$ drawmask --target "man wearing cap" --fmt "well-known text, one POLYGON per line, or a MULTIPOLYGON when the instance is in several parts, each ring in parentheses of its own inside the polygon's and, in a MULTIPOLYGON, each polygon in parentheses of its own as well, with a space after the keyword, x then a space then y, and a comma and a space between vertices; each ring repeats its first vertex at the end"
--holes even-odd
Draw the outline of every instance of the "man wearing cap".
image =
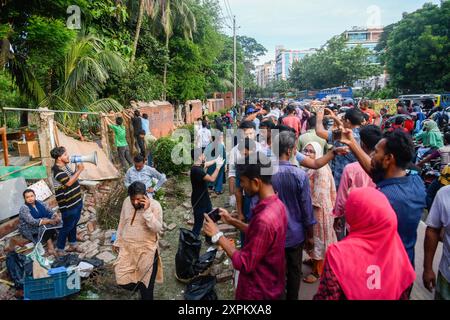
POLYGON ((260 119, 257 116, 263 112, 263 109, 262 109, 258 111, 251 105, 246 109, 246 116, 244 121, 252 121, 255 125, 256 136, 257 135, 259 134, 260 119))

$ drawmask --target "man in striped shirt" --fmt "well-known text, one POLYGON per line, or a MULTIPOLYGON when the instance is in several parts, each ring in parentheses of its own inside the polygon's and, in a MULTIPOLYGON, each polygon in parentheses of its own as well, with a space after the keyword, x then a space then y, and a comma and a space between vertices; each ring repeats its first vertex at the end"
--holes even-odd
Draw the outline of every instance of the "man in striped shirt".
POLYGON ((59 231, 57 242, 57 255, 61 256, 65 254, 64 250, 66 244, 66 240, 68 237, 69 247, 66 252, 76 252, 81 253, 81 250, 77 246, 76 242, 77 228, 77 224, 80 218, 83 205, 80 186, 78 182, 79 176, 84 169, 83 163, 78 164, 75 173, 67 166, 70 162, 69 155, 64 147, 55 147, 50 153, 52 158, 55 159, 55 164, 52 168, 53 176, 53 182, 55 190, 55 194, 62 216, 63 226, 59 231))

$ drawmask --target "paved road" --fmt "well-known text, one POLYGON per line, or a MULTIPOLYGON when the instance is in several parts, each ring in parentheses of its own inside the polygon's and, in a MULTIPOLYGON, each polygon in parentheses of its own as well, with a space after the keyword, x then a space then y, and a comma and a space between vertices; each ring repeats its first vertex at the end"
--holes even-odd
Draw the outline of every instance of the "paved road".
MULTIPOLYGON (((411 300, 433 300, 434 294, 425 289, 422 282, 423 262, 423 248, 424 238, 426 226, 423 222, 421 222, 418 229, 418 237, 415 251, 415 255, 416 279, 411 296, 411 300)), ((319 283, 309 284, 302 282, 300 287, 299 298, 301 300, 312 300, 313 296, 317 291, 319 283)), ((438 266, 442 255, 442 243, 439 244, 434 260, 433 267, 437 275, 438 266)), ((304 265, 303 266, 303 271, 304 275, 309 274, 310 268, 304 265)))

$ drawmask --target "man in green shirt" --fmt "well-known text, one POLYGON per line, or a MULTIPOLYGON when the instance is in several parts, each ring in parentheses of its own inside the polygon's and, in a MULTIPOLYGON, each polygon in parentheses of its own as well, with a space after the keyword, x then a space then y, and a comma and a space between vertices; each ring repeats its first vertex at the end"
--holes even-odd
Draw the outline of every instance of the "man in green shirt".
POLYGON ((303 150, 306 146, 307 145, 312 142, 317 142, 323 149, 325 155, 328 151, 328 145, 326 140, 318 136, 315 131, 316 123, 316 117, 315 115, 311 115, 308 120, 308 128, 307 132, 301 135, 298 141, 298 150, 303 150))
POLYGON ((125 170, 129 168, 133 163, 130 155, 129 148, 126 138, 126 129, 123 123, 123 118, 117 116, 116 121, 116 126, 110 119, 106 118, 108 123, 109 128, 114 132, 115 145, 116 145, 119 157, 120 163, 121 161, 122 166, 125 170), (127 164, 128 161, 128 166, 127 164))

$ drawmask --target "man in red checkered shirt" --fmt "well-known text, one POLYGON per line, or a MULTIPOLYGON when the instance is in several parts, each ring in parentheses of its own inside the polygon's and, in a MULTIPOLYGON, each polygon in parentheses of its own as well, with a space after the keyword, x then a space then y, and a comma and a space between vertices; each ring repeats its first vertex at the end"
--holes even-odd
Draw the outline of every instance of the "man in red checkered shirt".
POLYGON ((213 243, 220 245, 231 259, 235 269, 239 271, 239 278, 235 296, 237 300, 277 300, 283 298, 285 287, 285 247, 287 224, 287 217, 285 207, 276 194, 271 183, 271 175, 267 172, 272 170, 270 160, 260 153, 256 153, 245 159, 245 164, 237 165, 243 189, 250 196, 258 195, 259 201, 252 211, 252 216, 249 225, 233 217, 225 210, 220 208, 221 219, 225 222, 234 226, 245 233, 245 245, 241 250, 237 250, 234 246, 219 230, 216 224, 205 214, 204 232, 212 238, 213 243))

